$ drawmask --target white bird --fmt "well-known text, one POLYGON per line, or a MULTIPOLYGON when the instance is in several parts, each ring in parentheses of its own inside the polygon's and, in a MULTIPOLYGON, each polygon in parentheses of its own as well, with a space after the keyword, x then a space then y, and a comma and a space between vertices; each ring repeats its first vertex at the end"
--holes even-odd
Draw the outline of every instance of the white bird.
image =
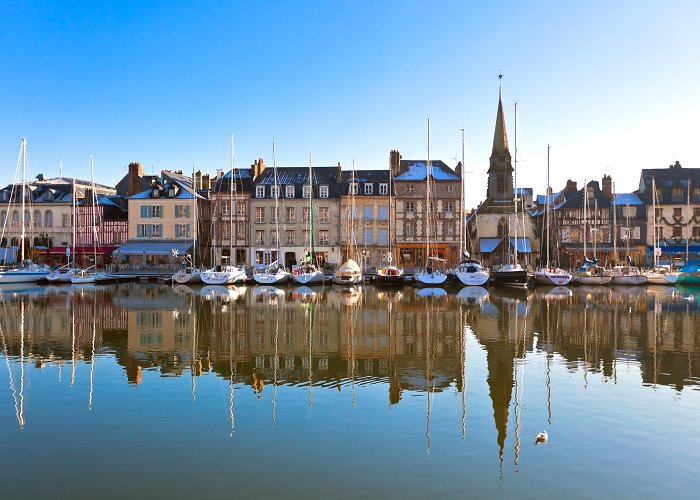
POLYGON ((537 434, 535 444, 539 444, 546 443, 548 440, 548 435, 546 431, 537 434))
POLYGON ((689 297, 684 297, 684 300, 690 301, 690 302, 694 301, 694 295, 690 294, 692 295, 687 296, 689 297))

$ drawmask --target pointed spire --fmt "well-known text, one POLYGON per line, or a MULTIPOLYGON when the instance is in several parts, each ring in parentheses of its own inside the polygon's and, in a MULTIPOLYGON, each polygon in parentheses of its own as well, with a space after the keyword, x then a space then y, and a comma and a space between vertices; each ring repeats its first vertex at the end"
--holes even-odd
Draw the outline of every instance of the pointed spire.
POLYGON ((492 156, 506 155, 506 156, 510 157, 504 114, 502 100, 502 79, 503 75, 499 73, 499 99, 497 115, 494 136, 492 151, 492 156))

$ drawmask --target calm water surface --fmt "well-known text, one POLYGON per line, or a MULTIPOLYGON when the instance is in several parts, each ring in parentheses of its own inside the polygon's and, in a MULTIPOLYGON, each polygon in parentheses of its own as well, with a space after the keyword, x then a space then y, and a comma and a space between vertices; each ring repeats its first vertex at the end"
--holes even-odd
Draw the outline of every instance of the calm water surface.
POLYGON ((505 495, 519 497, 694 497, 698 488, 700 392, 700 293, 689 289, 592 287, 541 289, 528 293, 495 289, 435 290, 347 288, 198 287, 126 284, 107 287, 0 288, 2 352, 0 356, 0 472, 4 497, 125 497, 212 498, 249 495, 259 497, 440 497, 505 495), (547 430, 548 443, 535 445, 535 435, 547 430))

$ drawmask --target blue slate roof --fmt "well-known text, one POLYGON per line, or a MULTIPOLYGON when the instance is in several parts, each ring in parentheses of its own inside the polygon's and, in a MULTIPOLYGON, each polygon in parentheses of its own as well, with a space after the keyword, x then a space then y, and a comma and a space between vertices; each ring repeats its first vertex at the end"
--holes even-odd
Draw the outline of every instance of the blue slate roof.
POLYGON ((614 195, 613 204, 616 205, 642 205, 644 204, 637 194, 633 193, 618 193, 614 195))
POLYGON ((533 193, 533 189, 531 188, 516 188, 515 187, 514 192, 516 195, 522 194, 527 195, 532 195, 533 193))
MULTIPOLYGON (((425 181, 427 173, 427 160, 401 160, 399 171, 394 178, 397 181, 425 181)), ((440 160, 431 160, 431 170, 433 179, 439 181, 459 181, 460 179, 453 170, 440 160)))

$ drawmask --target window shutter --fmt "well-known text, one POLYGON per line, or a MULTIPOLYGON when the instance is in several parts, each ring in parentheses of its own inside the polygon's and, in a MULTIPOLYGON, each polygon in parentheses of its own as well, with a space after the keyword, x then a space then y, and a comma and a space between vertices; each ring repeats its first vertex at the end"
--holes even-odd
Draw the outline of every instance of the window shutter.
POLYGON ((140 217, 143 218, 147 218, 148 216, 148 206, 144 205, 140 206, 140 217))

